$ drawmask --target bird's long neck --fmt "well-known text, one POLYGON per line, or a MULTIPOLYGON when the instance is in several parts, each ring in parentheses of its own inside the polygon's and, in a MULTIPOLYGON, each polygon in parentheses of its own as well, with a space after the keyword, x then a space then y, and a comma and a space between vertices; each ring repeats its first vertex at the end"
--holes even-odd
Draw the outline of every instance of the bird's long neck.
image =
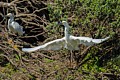
POLYGON ((10 22, 10 23, 14 21, 14 16, 10 16, 10 20, 9 18, 10 22))
POLYGON ((65 36, 66 42, 68 42, 70 34, 69 33, 69 26, 66 22, 66 24, 64 24, 65 28, 65 36))

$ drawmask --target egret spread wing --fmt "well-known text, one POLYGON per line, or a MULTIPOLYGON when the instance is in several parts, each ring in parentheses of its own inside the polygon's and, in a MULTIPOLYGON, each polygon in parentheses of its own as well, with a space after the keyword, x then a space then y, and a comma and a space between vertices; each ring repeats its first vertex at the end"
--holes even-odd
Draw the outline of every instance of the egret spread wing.
POLYGON ((62 39, 57 39, 44 44, 44 45, 39 46, 32 48, 23 48, 22 51, 27 52, 31 52, 35 51, 39 49, 40 50, 58 50, 64 47, 65 43, 65 38, 60 38, 62 39))
POLYGON ((77 44, 83 44, 87 46, 88 46, 100 43, 108 39, 110 37, 107 37, 103 39, 95 39, 87 37, 80 37, 70 36, 71 39, 77 41, 77 44))

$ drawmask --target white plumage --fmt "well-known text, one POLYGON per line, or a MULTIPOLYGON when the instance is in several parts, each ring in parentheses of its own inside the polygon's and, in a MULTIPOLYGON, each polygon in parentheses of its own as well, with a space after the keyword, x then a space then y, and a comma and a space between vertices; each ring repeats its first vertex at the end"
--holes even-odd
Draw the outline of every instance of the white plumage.
POLYGON ((26 32, 23 31, 23 27, 18 24, 20 23, 15 22, 14 19, 14 15, 12 13, 8 13, 7 16, 10 17, 8 21, 8 27, 9 31, 11 31, 15 33, 18 33, 18 35, 22 35, 26 32))
POLYGON ((60 50, 61 48, 65 48, 69 50, 79 50, 79 46, 80 44, 84 44, 84 45, 88 46, 100 43, 108 39, 110 37, 107 37, 103 39, 94 39, 87 37, 79 37, 73 36, 68 33, 69 31, 69 26, 67 22, 66 21, 62 21, 62 23, 65 27, 65 37, 61 38, 62 39, 57 39, 49 42, 43 45, 38 46, 33 48, 22 48, 22 51, 27 52, 31 52, 35 51, 39 49, 40 50, 60 50))

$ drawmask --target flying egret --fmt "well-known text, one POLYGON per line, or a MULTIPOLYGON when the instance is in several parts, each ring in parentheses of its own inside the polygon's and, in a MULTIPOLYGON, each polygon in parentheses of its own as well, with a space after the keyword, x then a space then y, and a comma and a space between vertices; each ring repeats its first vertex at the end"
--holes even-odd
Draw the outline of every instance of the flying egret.
POLYGON ((15 22, 14 19, 14 15, 12 13, 8 13, 7 16, 10 17, 8 21, 8 30, 14 32, 14 33, 18 33, 18 35, 22 35, 26 32, 23 31, 23 27, 18 24, 20 23, 15 22))
POLYGON ((80 44, 84 44, 84 45, 88 46, 101 43, 102 42, 110 38, 108 37, 107 37, 103 39, 95 39, 87 37, 79 37, 73 36, 69 34, 69 26, 67 22, 66 21, 62 21, 62 23, 65 27, 64 33, 65 35, 66 36, 60 39, 57 39, 44 44, 45 45, 41 45, 33 48, 22 48, 22 51, 27 52, 31 52, 35 51, 39 49, 40 50, 60 50, 61 48, 65 48, 71 51, 74 50, 79 50, 79 46, 80 44))

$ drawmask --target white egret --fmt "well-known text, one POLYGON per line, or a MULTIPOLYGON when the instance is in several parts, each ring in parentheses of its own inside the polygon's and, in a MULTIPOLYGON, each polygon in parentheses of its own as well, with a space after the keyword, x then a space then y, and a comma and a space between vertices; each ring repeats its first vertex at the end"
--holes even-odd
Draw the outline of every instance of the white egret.
POLYGON ((7 16, 10 17, 8 21, 8 30, 14 32, 14 33, 18 33, 18 35, 22 35, 26 32, 23 31, 23 27, 18 24, 20 23, 15 22, 14 19, 14 15, 12 13, 8 13, 7 16))
POLYGON ((87 37, 79 37, 73 36, 69 34, 69 26, 67 22, 66 21, 62 21, 62 23, 65 27, 65 32, 64 30, 65 37, 61 38, 62 39, 57 39, 49 42, 43 45, 38 46, 33 48, 22 48, 22 51, 27 52, 31 52, 35 51, 39 49, 40 50, 60 50, 61 48, 65 48, 71 51, 74 50, 79 50, 79 46, 80 44, 84 44, 84 45, 88 46, 100 43, 108 39, 110 37, 107 37, 103 39, 95 39, 87 37))

